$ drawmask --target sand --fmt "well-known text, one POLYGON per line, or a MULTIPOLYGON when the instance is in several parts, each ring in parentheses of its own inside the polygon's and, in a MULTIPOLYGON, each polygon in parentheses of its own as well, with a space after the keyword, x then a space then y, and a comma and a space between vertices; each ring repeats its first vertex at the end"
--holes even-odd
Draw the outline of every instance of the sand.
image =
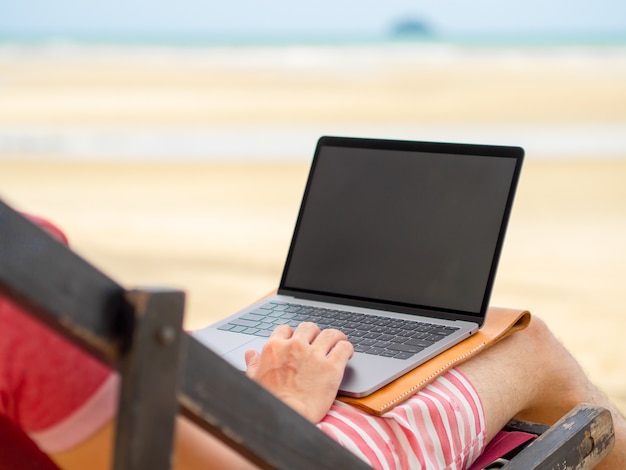
POLYGON ((102 48, 0 49, 0 123, 13 125, 22 123, 75 124, 179 124, 316 123, 412 123, 521 122, 544 123, 626 121, 626 48, 489 49, 436 46, 419 48, 403 47, 335 48, 246 48, 227 50, 112 49, 102 48))
MULTIPOLYGON (((184 57, 174 63, 158 60, 135 61, 110 55, 88 59, 71 56, 60 61, 34 56, 0 59, 0 129, 16 126, 108 125, 211 126, 217 123, 232 125, 359 123, 407 126, 420 123, 501 125, 609 124, 626 129, 626 61, 622 53, 586 54, 584 60, 563 53, 495 56, 475 54, 454 59, 393 60, 383 57, 331 66, 310 61, 297 67, 287 61, 231 62, 184 57)), ((68 232, 73 248, 127 286, 164 285, 184 288, 188 294, 186 326, 194 329, 226 316, 277 286, 308 170, 308 159, 299 155, 287 162, 141 161, 68 160, 43 152, 5 150, 0 159, 0 196, 17 208, 48 217, 68 232)), ((545 319, 599 385, 626 411, 626 308, 622 303, 626 273, 626 148, 621 154, 593 155, 568 161, 553 159, 549 154, 527 156, 492 299, 494 305, 526 308, 545 319)))

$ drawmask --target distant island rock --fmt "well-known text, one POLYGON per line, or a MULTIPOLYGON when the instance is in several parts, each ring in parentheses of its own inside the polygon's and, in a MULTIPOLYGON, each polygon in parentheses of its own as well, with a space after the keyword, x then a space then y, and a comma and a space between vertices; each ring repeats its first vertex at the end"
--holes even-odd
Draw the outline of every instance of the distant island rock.
POLYGON ((425 21, 418 19, 405 19, 397 22, 392 26, 391 31, 392 36, 404 38, 424 38, 433 36, 433 31, 430 25, 425 21))

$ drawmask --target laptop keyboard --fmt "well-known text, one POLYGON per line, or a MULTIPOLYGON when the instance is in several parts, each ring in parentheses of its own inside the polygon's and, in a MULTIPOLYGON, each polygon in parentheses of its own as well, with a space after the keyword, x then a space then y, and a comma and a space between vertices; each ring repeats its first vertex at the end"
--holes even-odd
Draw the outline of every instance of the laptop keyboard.
POLYGON ((294 328, 299 324, 306 321, 316 323, 320 329, 333 328, 341 330, 353 345, 356 352, 400 359, 406 359, 441 340, 459 328, 365 314, 279 302, 268 302, 268 303, 219 327, 218 329, 268 338, 277 325, 286 324, 294 328))

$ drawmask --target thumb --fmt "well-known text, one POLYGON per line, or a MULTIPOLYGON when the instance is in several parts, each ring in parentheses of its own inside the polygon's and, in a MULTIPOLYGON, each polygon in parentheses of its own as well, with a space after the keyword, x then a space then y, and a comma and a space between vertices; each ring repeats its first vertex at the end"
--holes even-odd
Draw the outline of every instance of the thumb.
POLYGON ((246 350, 244 356, 247 368, 246 375, 251 378, 255 376, 258 369, 260 361, 260 355, 257 351, 253 350, 246 350))

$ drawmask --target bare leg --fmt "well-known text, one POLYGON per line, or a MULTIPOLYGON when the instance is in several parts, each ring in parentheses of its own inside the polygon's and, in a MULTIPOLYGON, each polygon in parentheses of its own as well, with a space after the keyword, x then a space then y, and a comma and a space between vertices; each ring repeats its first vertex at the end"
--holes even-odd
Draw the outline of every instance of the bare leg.
POLYGON ((546 424, 552 424, 578 404, 585 403, 600 405, 610 410, 613 417, 616 436, 615 448, 609 457, 598 467, 607 469, 626 468, 626 420, 597 387, 592 384, 580 366, 540 319, 534 317, 528 328, 511 336, 459 367, 467 376, 479 393, 485 408, 489 440, 513 417, 546 424))

